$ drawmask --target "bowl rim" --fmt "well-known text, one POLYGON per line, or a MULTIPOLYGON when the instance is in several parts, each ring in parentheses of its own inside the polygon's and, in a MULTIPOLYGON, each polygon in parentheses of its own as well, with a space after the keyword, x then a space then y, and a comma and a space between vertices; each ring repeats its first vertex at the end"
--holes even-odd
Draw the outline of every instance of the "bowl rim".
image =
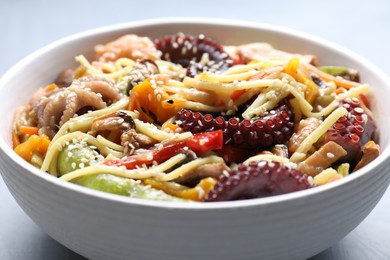
MULTIPOLYGON (((55 177, 49 174, 44 174, 40 169, 36 168, 18 156, 6 142, 3 136, 0 136, 0 149, 3 154, 9 158, 10 163, 15 163, 24 169, 28 174, 32 174, 44 181, 60 188, 66 189, 87 196, 98 198, 102 200, 131 205, 164 209, 189 210, 212 210, 233 209, 263 206, 284 203, 288 201, 296 200, 323 193, 345 185, 358 179, 367 174, 376 167, 385 164, 390 155, 390 147, 382 151, 380 155, 371 163, 340 180, 321 186, 310 189, 274 196, 262 198, 234 201, 212 202, 213 203, 191 202, 187 203, 154 201, 150 200, 133 198, 117 195, 95 190, 77 185, 69 182, 62 181, 55 177)), ((380 69, 369 61, 358 54, 339 45, 319 37, 297 30, 272 24, 231 19, 210 18, 196 17, 165 17, 133 21, 129 22, 100 27, 76 33, 57 40, 35 51, 21 60, 9 69, 5 73, 0 79, 0 89, 6 87, 6 83, 22 68, 29 63, 46 52, 78 39, 85 37, 138 27, 146 27, 156 25, 183 24, 228 26, 226 27, 237 26, 251 28, 261 30, 274 31, 288 36, 292 36, 322 47, 339 52, 361 64, 365 64, 371 71, 385 81, 390 82, 390 78, 380 69)))

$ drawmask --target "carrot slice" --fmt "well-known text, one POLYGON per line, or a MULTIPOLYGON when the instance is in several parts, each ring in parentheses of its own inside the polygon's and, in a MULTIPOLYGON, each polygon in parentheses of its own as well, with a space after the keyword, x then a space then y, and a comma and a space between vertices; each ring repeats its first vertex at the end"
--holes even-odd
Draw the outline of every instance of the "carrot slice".
POLYGON ((23 126, 22 124, 19 129, 21 133, 25 134, 32 135, 36 134, 37 135, 39 131, 39 128, 37 127, 27 126, 23 126))
POLYGON ((340 77, 336 77, 320 70, 314 66, 309 64, 306 64, 307 67, 309 71, 315 74, 319 77, 326 82, 334 82, 338 87, 342 87, 346 89, 348 89, 359 86, 360 85, 359 83, 347 80, 340 77))

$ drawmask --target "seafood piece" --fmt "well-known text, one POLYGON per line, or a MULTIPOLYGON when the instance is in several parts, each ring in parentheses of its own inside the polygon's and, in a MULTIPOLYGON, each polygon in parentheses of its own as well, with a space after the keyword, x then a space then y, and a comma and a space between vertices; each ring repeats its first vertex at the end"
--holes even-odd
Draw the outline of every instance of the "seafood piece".
POLYGON ((179 33, 180 34, 170 35, 162 39, 157 39, 155 42, 156 47, 162 52, 162 59, 179 64, 187 68, 187 76, 194 77, 200 72, 205 71, 222 71, 233 65, 233 61, 230 57, 224 50, 222 45, 214 40, 203 35, 200 35, 196 37, 179 33))
POLYGON ((315 152, 311 155, 304 161, 298 164, 298 169, 308 175, 313 176, 317 175, 319 173, 330 166, 341 158, 348 154, 343 148, 343 147, 332 141, 330 141, 322 146, 319 150, 315 152))
POLYGON ((379 156, 380 152, 380 146, 373 141, 368 141, 362 148, 363 156, 355 167, 354 170, 355 171, 363 167, 368 164, 372 161, 379 156))
POLYGON ((306 138, 308 136, 322 123, 322 121, 318 119, 313 117, 308 117, 310 118, 303 119, 300 121, 296 130, 296 133, 293 134, 288 144, 288 149, 291 154, 293 154, 296 150, 306 138))
POLYGON ((129 81, 127 89, 127 94, 129 94, 130 90, 136 85, 140 84, 141 83, 149 77, 156 74, 159 74, 159 69, 155 62, 151 60, 145 59, 144 60, 140 60, 136 61, 130 73, 129 77, 129 81))
POLYGON ((53 137, 60 127, 84 108, 99 109, 105 108, 108 105, 120 99, 120 95, 114 86, 112 82, 105 78, 95 77, 85 77, 73 82, 71 86, 67 88, 60 88, 45 95, 40 97, 34 106, 34 111, 38 120, 38 127, 42 128, 43 133, 44 133, 50 137, 53 137))
POLYGON ((240 164, 237 168, 237 170, 226 171, 220 176, 213 190, 210 191, 205 200, 206 202, 217 201, 225 201, 258 198, 272 196, 306 189, 312 187, 308 176, 304 174, 299 170, 291 169, 286 166, 282 165, 278 162, 268 161, 260 160, 262 161, 251 161, 248 165, 240 164))
POLYGON ((224 170, 228 170, 227 166, 225 164, 221 163, 213 163, 209 164, 202 165, 191 171, 187 172, 186 174, 174 180, 176 181, 174 182, 184 185, 192 187, 196 185, 202 179, 209 177, 217 178, 221 175, 224 170))
POLYGON ((125 147, 130 147, 130 151, 134 149, 145 148, 150 147, 153 145, 157 143, 157 141, 146 135, 139 133, 136 132, 135 129, 130 129, 122 134, 121 137, 121 145, 125 147))
POLYGON ((347 115, 340 118, 327 132, 324 139, 323 144, 332 141, 336 142, 346 150, 348 154, 342 158, 344 162, 358 160, 360 155, 361 147, 371 139, 372 135, 376 128, 373 118, 365 110, 361 104, 360 100, 356 98, 346 98, 340 102, 339 106, 343 106, 348 111, 347 115))
POLYGON ((104 115, 95 119, 92 124, 91 129, 88 133, 88 134, 92 135, 96 135, 99 131, 110 130, 114 130, 127 131, 134 128, 135 126, 134 122, 132 117, 125 112, 126 111, 118 111, 110 114, 104 115))
POLYGON ((161 57, 161 52, 157 50, 153 42, 147 37, 141 37, 133 34, 129 34, 121 37, 105 45, 98 45, 94 48, 97 54, 97 60, 103 62, 115 61, 120 58, 129 58, 134 60, 143 59, 157 60, 161 57))
POLYGON ((63 71, 58 75, 58 76, 54 82, 57 86, 61 88, 65 87, 69 87, 71 84, 73 80, 73 70, 71 69, 67 69, 63 71))
POLYGON ((232 57, 244 63, 248 63, 254 60, 267 60, 271 59, 278 60, 290 60, 291 58, 298 57, 302 61, 306 63, 316 64, 317 60, 316 56, 312 55, 307 55, 293 54, 278 50, 273 48, 270 44, 266 43, 253 43, 249 44, 246 44, 238 46, 226 46, 225 49, 229 54, 232 57))
POLYGON ((277 107, 270 111, 269 110, 266 116, 254 118, 250 120, 246 120, 238 118, 234 118, 226 119, 221 116, 215 117, 210 114, 203 114, 199 112, 194 112, 190 110, 183 109, 178 112, 176 123, 186 131, 190 131, 194 133, 201 132, 212 131, 218 129, 222 129, 224 134, 224 143, 244 147, 270 146, 276 144, 281 144, 287 141, 293 133, 294 125, 292 112, 289 106, 282 101, 277 107))

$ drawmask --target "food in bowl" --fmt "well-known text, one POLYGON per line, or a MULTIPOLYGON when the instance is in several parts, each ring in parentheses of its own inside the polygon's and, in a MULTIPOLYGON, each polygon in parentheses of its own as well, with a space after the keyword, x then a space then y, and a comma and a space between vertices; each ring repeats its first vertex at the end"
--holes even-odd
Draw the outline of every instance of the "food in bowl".
POLYGON ((161 38, 153 39, 132 34, 125 35, 106 44, 95 46, 96 57, 89 60, 82 55, 75 57, 80 66, 61 72, 53 84, 40 88, 31 98, 29 102, 17 110, 12 128, 14 150, 27 161, 51 175, 87 187, 111 193, 138 198, 171 201, 196 201, 209 202, 259 198, 292 192, 315 187, 340 179, 371 162, 380 154, 380 148, 375 139, 376 124, 370 108, 370 86, 359 82, 358 71, 338 66, 318 66, 315 55, 290 53, 275 49, 267 43, 253 43, 226 47, 208 36, 178 33, 161 38))

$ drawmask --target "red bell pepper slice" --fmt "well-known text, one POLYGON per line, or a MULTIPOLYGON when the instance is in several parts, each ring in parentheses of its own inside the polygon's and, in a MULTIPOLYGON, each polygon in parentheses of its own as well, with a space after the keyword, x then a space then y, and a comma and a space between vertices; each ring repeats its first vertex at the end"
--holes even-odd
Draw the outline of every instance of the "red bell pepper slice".
POLYGON ((199 133, 193 135, 193 137, 184 140, 166 143, 158 145, 146 150, 145 149, 139 150, 133 155, 127 156, 121 159, 110 160, 103 163, 110 166, 125 166, 128 170, 133 169, 137 167, 147 166, 151 166, 155 162, 160 163, 165 161, 181 152, 184 147, 187 147, 191 150, 197 154, 214 150, 218 150, 222 148, 223 144, 223 134, 221 129, 216 131, 199 133))

